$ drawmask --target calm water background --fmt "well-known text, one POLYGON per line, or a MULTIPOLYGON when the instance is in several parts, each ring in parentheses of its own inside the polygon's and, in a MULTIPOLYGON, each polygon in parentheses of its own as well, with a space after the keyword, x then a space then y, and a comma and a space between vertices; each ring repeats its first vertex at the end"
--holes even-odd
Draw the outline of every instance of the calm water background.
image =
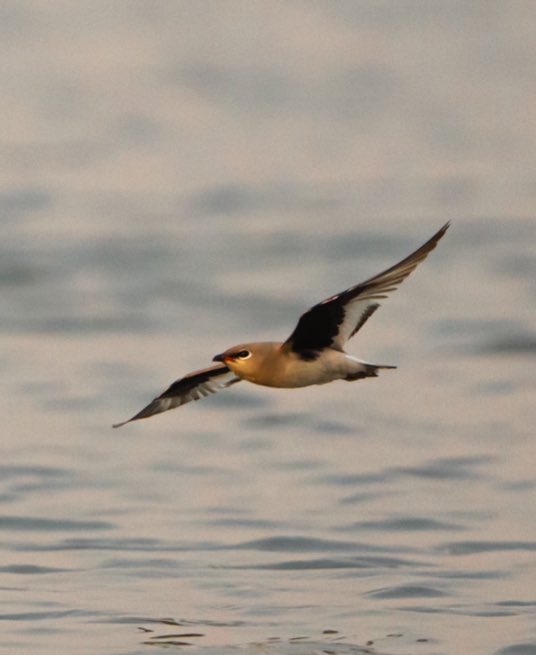
POLYGON ((2 54, 0 239, 2 427, 0 458, 0 650, 7 653, 148 653, 155 644, 195 652, 254 651, 275 653, 360 652, 362 646, 379 653, 524 655, 536 653, 536 495, 535 490, 536 200, 536 8, 533 2, 382 1, 298 2, 49 2, 6 0, 0 10, 2 54), (264 389, 245 384, 167 414, 112 432, 109 424, 130 416, 181 374, 208 364, 214 354, 240 340, 285 338, 306 307, 398 261, 449 219, 454 225, 432 257, 400 288, 351 343, 349 351, 370 361, 400 365, 377 380, 290 391, 264 389))

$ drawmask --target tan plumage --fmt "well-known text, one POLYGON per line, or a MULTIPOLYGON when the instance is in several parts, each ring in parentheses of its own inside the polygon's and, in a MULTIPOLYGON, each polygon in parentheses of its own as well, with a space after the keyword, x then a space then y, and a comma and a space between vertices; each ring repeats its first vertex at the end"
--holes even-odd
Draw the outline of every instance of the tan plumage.
POLYGON ((379 307, 378 301, 384 298, 398 286, 436 246, 449 227, 447 222, 443 227, 418 249, 403 260, 379 274, 323 301, 314 306, 301 316, 295 329, 285 342, 260 342, 240 344, 229 349, 212 359, 220 364, 188 374, 175 382, 164 392, 132 418, 113 426, 118 427, 132 421, 148 417, 211 394, 242 380, 269 387, 292 388, 323 384, 339 379, 349 381, 376 376, 378 369, 397 367, 366 363, 344 352, 343 347, 347 340, 353 336, 379 307))

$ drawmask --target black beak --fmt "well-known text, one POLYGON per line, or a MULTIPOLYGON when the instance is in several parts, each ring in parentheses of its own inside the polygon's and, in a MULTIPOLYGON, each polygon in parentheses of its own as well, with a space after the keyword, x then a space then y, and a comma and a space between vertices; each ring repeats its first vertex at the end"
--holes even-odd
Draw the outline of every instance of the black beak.
POLYGON ((219 354, 215 356, 214 356, 212 361, 220 362, 224 362, 224 356, 223 354, 219 354))

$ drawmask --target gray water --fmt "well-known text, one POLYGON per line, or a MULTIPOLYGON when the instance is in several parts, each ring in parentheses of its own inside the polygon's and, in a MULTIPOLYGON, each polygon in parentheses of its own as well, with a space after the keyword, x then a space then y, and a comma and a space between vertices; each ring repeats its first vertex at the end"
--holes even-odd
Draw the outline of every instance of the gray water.
POLYGON ((536 654, 535 322, 536 270, 534 78, 536 12, 533 3, 448 2, 43 2, 2 3, 0 255, 2 430, 0 469, 0 650, 7 653, 151 653, 156 646, 191 652, 339 653, 517 655, 536 654), (349 343, 349 351, 366 360, 400 367, 371 380, 281 392, 243 383, 203 401, 114 431, 110 424, 127 418, 184 373, 208 365, 213 355, 241 340, 284 339, 307 307, 389 266, 423 242, 449 218, 453 225, 435 252, 349 343))

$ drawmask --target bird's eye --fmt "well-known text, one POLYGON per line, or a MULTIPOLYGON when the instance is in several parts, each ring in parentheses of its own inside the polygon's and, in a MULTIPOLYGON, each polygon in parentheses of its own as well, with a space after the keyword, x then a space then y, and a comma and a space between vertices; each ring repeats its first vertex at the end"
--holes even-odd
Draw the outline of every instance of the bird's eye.
POLYGON ((251 357, 251 352, 250 352, 247 350, 242 350, 237 353, 236 356, 237 359, 245 360, 251 357))

